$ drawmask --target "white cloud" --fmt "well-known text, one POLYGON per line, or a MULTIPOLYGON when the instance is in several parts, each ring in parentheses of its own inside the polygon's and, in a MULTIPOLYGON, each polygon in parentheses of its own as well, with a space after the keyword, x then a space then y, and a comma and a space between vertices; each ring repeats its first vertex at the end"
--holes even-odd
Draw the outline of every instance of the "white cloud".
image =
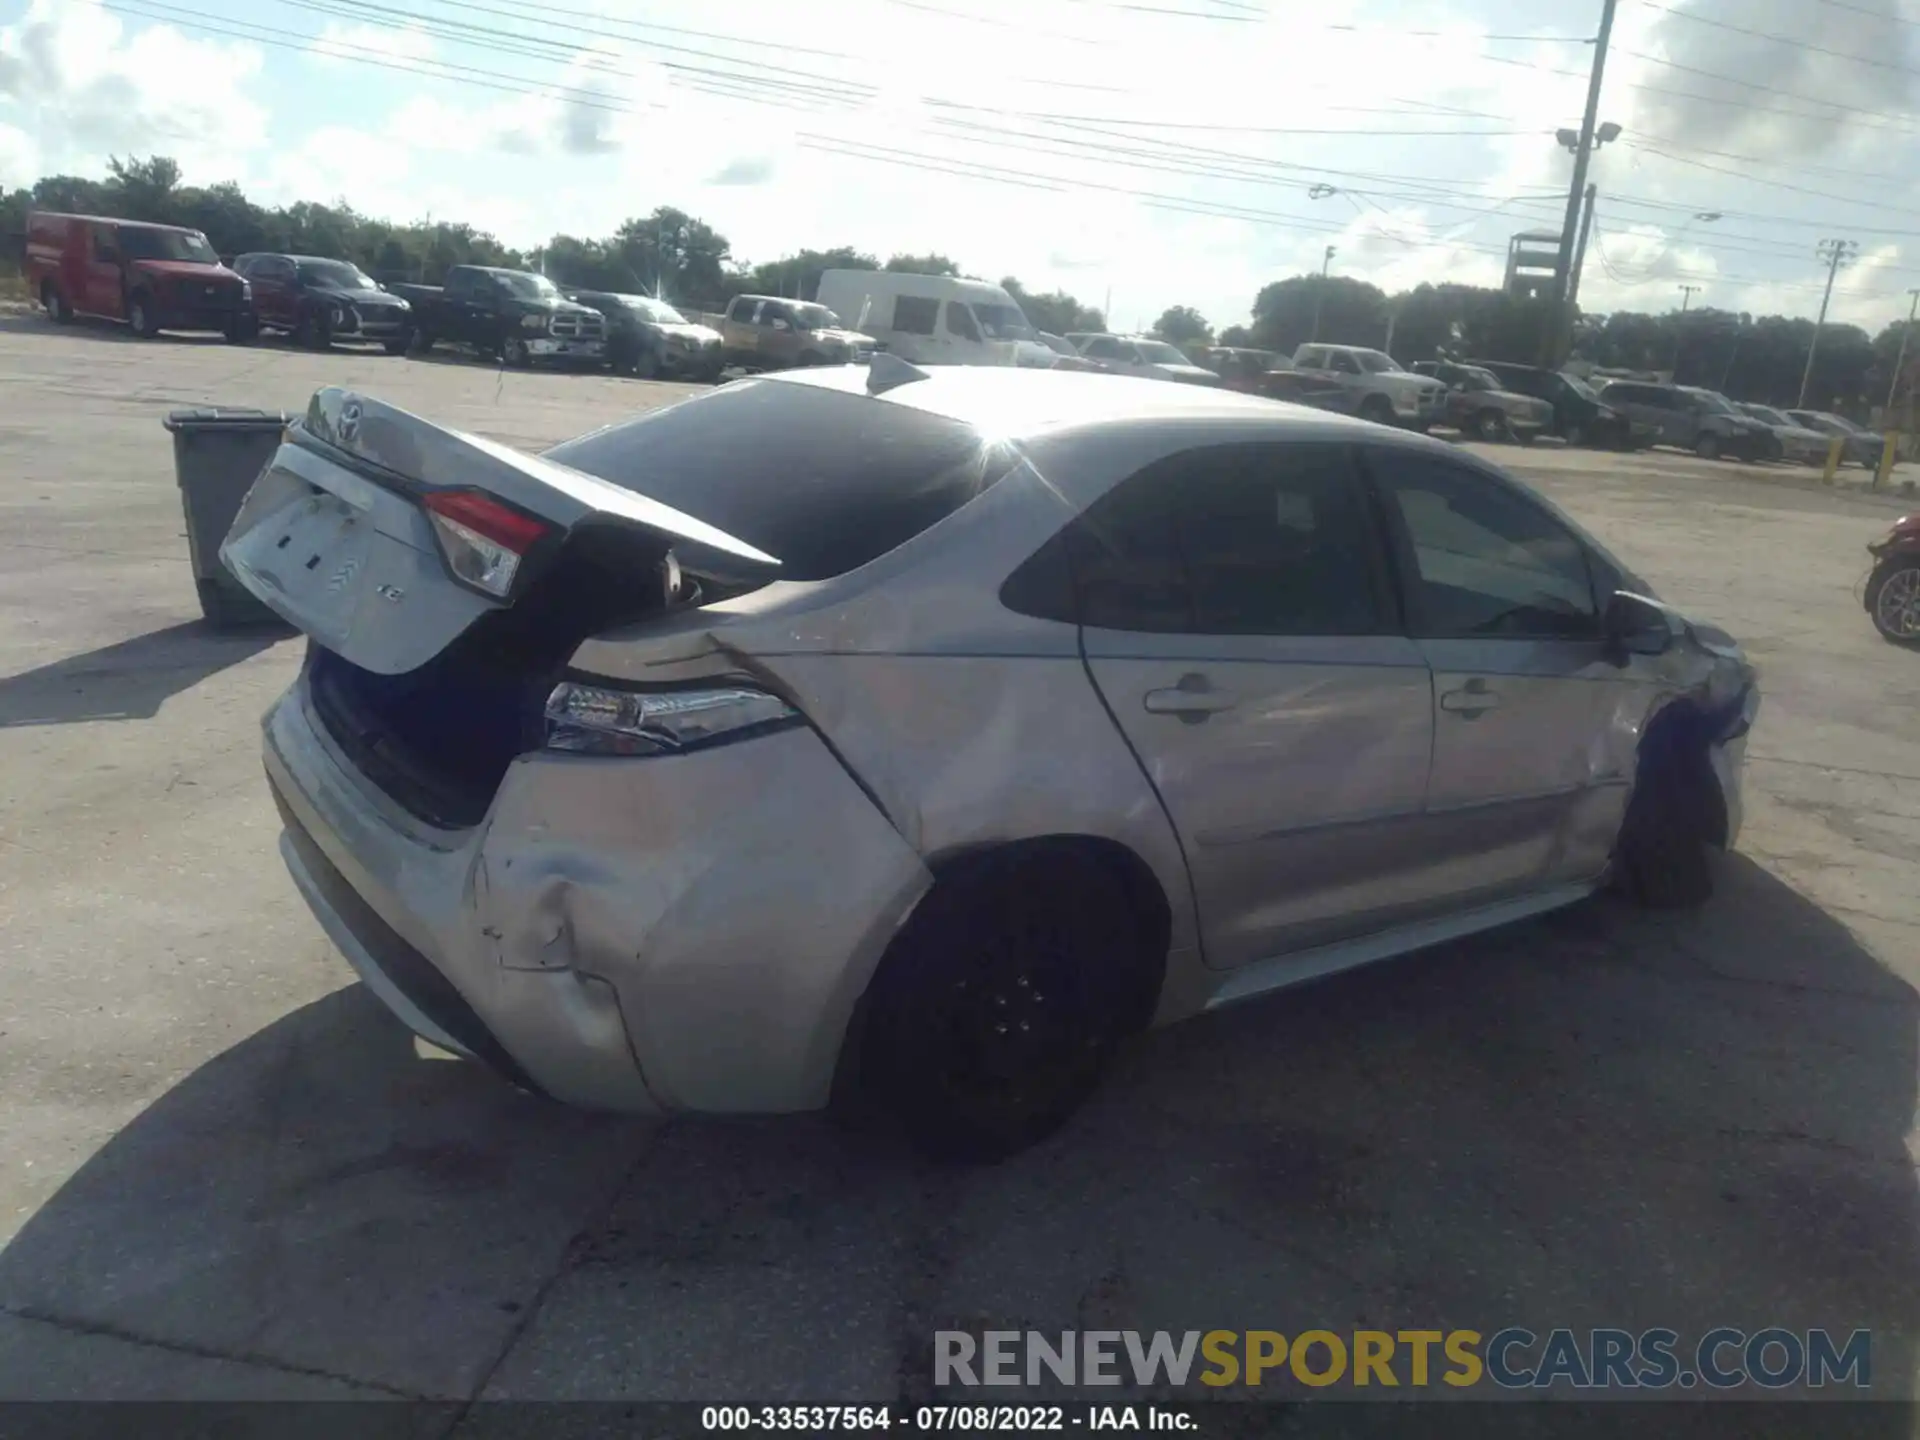
MULTIPOLYGON (((273 126, 275 159, 238 174, 260 199, 344 198, 369 213, 465 219, 529 248, 556 231, 605 235, 631 214, 669 203, 710 221, 751 261, 809 246, 947 253, 975 273, 1067 289, 1096 304, 1111 286, 1122 323, 1190 303, 1220 326, 1241 319, 1262 283, 1318 268, 1324 245, 1336 245, 1335 270, 1396 290, 1430 280, 1498 284, 1511 233, 1559 226, 1572 163, 1551 132, 1579 121, 1589 47, 1490 36, 1579 33, 1592 17, 1552 6, 1534 16, 1507 0, 1322 0, 1309 14, 1274 2, 1252 23, 1047 0, 1011 10, 994 0, 840 0, 833 28, 785 0, 732 0, 722 12, 668 23, 650 0, 583 0, 525 23, 525 47, 450 40, 436 23, 326 25, 323 84, 307 58, 263 52, 109 15, 98 0, 34 0, 0 37, 1 164, 98 172, 108 153, 174 153, 192 181, 225 178, 273 126), (399 75, 365 60, 471 67, 467 82, 399 75)), ((1834 314, 1884 319, 1914 279, 1897 247, 1900 206, 1920 215, 1920 142, 1899 127, 1914 105, 1905 82, 1842 97, 1877 112, 1845 124, 1729 121, 1715 82, 1661 67, 1661 56, 1707 70, 1751 63, 1787 91, 1842 96, 1805 56, 1748 57, 1715 49, 1714 30, 1642 5, 1621 9, 1600 117, 1625 128, 1592 167, 1601 197, 1580 296, 1586 309, 1673 307, 1684 283, 1704 286, 1692 303, 1809 313, 1819 302, 1813 243, 1821 234, 1857 234, 1867 254, 1840 278, 1834 314), (1807 165, 1881 172, 1886 181, 1806 173, 1807 165), (1726 212, 1720 224, 1689 219, 1697 209, 1726 212)), ((1743 4, 1777 12, 1782 34, 1811 36, 1801 0, 1674 0, 1691 14, 1751 27, 1743 4)), ((1870 14, 1856 28, 1876 54, 1893 43, 1870 14)))
POLYGON ((0 31, 0 119, 30 137, 44 170, 69 168, 98 174, 109 154, 170 153, 190 177, 222 178, 231 173, 233 155, 264 143, 269 112, 246 92, 261 66, 261 51, 251 44, 191 37, 167 25, 145 25, 134 31, 95 0, 31 0, 23 17, 0 31))

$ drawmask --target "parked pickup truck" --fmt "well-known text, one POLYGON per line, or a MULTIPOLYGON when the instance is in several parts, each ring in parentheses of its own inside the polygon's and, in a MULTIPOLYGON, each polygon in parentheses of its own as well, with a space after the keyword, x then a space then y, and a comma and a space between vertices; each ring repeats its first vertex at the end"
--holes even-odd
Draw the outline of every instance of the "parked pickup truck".
POLYGON ((1553 427, 1555 408, 1548 402, 1506 389, 1495 375, 1481 367, 1445 360, 1416 362, 1415 373, 1438 380, 1448 387, 1446 422, 1472 438, 1488 442, 1509 438, 1526 444, 1553 427))
POLYGON ((411 305, 414 347, 423 351, 442 341, 466 344, 489 356, 497 354, 508 367, 525 367, 539 360, 566 360, 605 363, 608 323, 599 310, 567 300, 550 280, 536 273, 463 265, 448 269, 443 287, 395 283, 387 288, 411 305))
POLYGON ((1354 411, 1362 418, 1423 432, 1445 418, 1447 390, 1440 382, 1410 373, 1383 351, 1360 347, 1309 343, 1298 347, 1291 362, 1294 371, 1330 379, 1355 397, 1354 411))

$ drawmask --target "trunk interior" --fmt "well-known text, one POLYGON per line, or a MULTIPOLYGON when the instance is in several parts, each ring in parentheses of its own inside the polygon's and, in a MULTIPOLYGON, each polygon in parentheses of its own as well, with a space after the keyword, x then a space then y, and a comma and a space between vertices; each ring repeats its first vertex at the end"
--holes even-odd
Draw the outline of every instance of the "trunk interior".
POLYGON ((369 672, 314 642, 308 647, 307 678, 312 704, 328 732, 368 778, 420 820, 445 828, 467 828, 482 822, 512 760, 544 743, 544 704, 577 644, 596 632, 707 599, 683 586, 680 596, 669 596, 664 543, 636 556, 632 531, 592 527, 575 533, 515 605, 486 614, 430 662, 402 675, 369 672))

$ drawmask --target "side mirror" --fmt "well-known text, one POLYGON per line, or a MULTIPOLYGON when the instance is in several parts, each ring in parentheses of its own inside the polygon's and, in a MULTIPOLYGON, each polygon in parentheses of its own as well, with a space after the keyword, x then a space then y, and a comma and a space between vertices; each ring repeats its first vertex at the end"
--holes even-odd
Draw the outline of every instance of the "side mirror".
POLYGON ((1622 664, 1631 655, 1658 656, 1673 648, 1678 638, 1674 621, 1669 612, 1649 599, 1626 591, 1616 591, 1609 600, 1603 618, 1603 635, 1609 649, 1622 664))

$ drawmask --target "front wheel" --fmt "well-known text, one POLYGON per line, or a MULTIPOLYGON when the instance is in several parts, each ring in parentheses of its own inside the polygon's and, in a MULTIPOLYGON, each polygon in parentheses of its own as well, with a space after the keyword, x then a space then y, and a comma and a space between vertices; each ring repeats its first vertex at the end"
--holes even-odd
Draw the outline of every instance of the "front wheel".
POLYGON ((660 363, 658 353, 650 348, 643 348, 635 355, 632 364, 632 373, 637 378, 648 380, 656 378, 660 371, 660 363))
POLYGON ((1504 419, 1499 411, 1490 409, 1479 412, 1472 418, 1469 428, 1475 439, 1485 442, 1493 442, 1502 439, 1506 429, 1504 419))
POLYGON ((528 367, 531 363, 531 353, 527 343, 523 338, 516 335, 506 338, 501 349, 502 360, 507 367, 519 369, 528 367))
POLYGON ((407 336, 388 340, 383 343, 383 349, 388 356, 397 356, 404 355, 411 347, 411 340, 407 336))
POLYGON ((1142 937, 1143 926, 1118 878, 1100 857, 1076 848, 1023 848, 990 854, 943 875, 891 945, 873 982, 860 1048, 860 1077, 867 1095, 897 1115, 917 1147, 946 1159, 995 1161, 1032 1145, 1060 1127, 1093 1091, 1122 1039, 1143 1026, 1158 993, 1157 967, 1142 937))
POLYGON ((1376 395, 1368 397, 1359 408, 1359 417, 1377 424, 1390 425, 1396 423, 1392 403, 1384 397, 1376 395))
POLYGON ((1696 453, 1701 459, 1712 460, 1719 458, 1721 451, 1719 438, 1711 433, 1703 433, 1696 438, 1695 448, 1696 453))
POLYGON ((250 318, 242 317, 230 321, 224 332, 227 343, 235 345, 251 344, 258 337, 259 329, 257 322, 250 318))
POLYGON ((1906 555, 1888 559, 1877 566, 1869 580, 1866 595, 1866 605, 1876 627, 1885 639, 1905 645, 1920 643, 1920 555, 1906 555))
POLYGON ((309 309, 301 315, 294 334, 295 343, 309 349, 323 351, 331 348, 332 336, 330 322, 316 310, 309 309))
POLYGON ((43 282, 41 297, 43 306, 50 319, 58 324, 70 324, 74 318, 74 312, 63 293, 52 280, 43 282))
POLYGON ((1713 875, 1706 821, 1712 802, 1705 758, 1691 759, 1656 735, 1649 738, 1659 748, 1643 757, 1614 852, 1617 885, 1636 903, 1652 909, 1690 908, 1704 903, 1713 893, 1713 875))
POLYGON ((157 314, 149 297, 143 293, 134 295, 129 302, 127 316, 130 327, 135 335, 144 339, 156 338, 160 332, 157 314))

